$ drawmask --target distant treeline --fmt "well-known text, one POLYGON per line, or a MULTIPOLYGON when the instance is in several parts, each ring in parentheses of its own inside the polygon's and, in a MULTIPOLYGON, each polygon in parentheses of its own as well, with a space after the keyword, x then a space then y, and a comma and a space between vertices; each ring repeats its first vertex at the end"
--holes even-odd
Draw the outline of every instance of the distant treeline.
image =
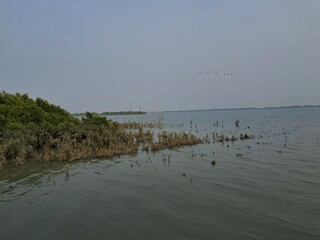
MULTIPOLYGON (((96 113, 94 114, 101 115, 142 115, 147 113, 148 112, 140 111, 118 111, 116 112, 108 112, 96 113)), ((77 117, 85 116, 86 113, 75 113, 71 115, 75 116, 79 116, 77 117)))
POLYGON ((100 114, 102 115, 142 115, 147 113, 148 112, 140 111, 120 111, 116 112, 104 112, 100 114))

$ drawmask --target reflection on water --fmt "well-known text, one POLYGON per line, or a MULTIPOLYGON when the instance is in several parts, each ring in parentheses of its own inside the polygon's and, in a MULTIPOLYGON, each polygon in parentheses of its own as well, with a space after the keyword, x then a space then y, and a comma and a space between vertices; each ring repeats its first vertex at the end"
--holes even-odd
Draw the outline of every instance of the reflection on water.
MULTIPOLYGON (((168 130, 185 130, 202 135, 215 133, 234 134, 245 132, 256 135, 254 140, 208 144, 150 153, 140 152, 135 156, 124 156, 112 159, 97 159, 67 163, 29 164, 20 169, 5 169, 0 172, 0 228, 3 239, 109 239, 288 239, 320 239, 320 193, 319 189, 320 177, 320 114, 319 109, 283 109, 277 110, 224 111, 176 113, 164 113, 163 120, 168 130), (234 124, 238 118, 241 126, 237 129, 234 124), (220 123, 219 127, 212 125, 216 120, 220 123), (211 164, 212 160, 216 161, 215 165, 211 164), (190 120, 194 123, 191 129, 190 120)), ((135 120, 133 116, 127 116, 128 120, 135 120)))
MULTIPOLYGON (((35 199, 39 199, 43 195, 49 194, 52 190, 51 188, 57 185, 62 186, 77 176, 83 173, 83 169, 97 169, 97 163, 99 163, 98 168, 101 170, 109 168, 113 164, 119 162, 114 159, 112 161, 95 159, 86 161, 63 163, 58 162, 52 163, 41 163, 41 164, 33 162, 27 164, 21 168, 9 167, 0 172, 0 193, 1 195, 0 202, 13 202, 21 198, 28 193, 34 191, 34 192, 41 188, 51 189, 35 199)), ((101 174, 98 170, 94 174, 101 174)))

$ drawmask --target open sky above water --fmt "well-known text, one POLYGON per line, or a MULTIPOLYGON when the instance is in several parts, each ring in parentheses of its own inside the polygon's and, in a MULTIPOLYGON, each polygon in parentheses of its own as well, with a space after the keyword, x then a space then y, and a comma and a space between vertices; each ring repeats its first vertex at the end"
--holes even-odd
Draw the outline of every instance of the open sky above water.
POLYGON ((73 112, 127 110, 161 110, 239 107, 256 107, 289 105, 320 104, 320 2, 316 0, 300 1, 285 0, 277 1, 194 1, 189 0, 151 1, 102 1, 98 0, 86 1, 45 1, 33 0, 27 1, 5 0, 0 2, 0 89, 10 92, 27 92, 33 97, 43 97, 73 112), (202 70, 206 74, 199 74, 202 70))

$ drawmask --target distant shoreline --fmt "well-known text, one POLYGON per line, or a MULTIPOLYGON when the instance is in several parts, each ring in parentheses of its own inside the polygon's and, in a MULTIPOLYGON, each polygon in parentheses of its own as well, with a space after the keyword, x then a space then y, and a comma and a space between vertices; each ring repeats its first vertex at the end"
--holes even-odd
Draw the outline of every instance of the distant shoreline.
MULTIPOLYGON (((299 105, 295 105, 293 106, 287 106, 269 107, 255 107, 237 108, 225 108, 207 109, 203 109, 185 110, 176 110, 162 111, 165 112, 194 112, 211 111, 223 111, 242 110, 260 110, 279 109, 285 109, 304 108, 320 108, 320 105, 305 105, 303 106, 299 105)), ((152 111, 155 112, 157 111, 152 111)))
MULTIPOLYGON (((235 108, 223 108, 207 109, 203 109, 183 110, 174 110, 154 111, 149 111, 151 112, 143 111, 118 111, 112 112, 94 113, 100 116, 117 115, 144 115, 148 113, 169 112, 193 112, 214 111, 223 111, 244 110, 262 110, 285 109, 306 108, 320 108, 320 105, 291 105, 293 106, 288 106, 268 107, 255 107, 235 108)), ((71 115, 79 117, 84 116, 85 116, 86 113, 74 113, 71 115)))

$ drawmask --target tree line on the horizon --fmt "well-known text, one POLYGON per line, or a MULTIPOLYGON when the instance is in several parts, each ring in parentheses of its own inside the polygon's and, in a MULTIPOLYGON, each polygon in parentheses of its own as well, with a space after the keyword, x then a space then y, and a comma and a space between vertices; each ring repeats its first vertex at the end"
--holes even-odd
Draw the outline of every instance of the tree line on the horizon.
MULTIPOLYGON (((93 113, 97 115, 103 115, 101 116, 108 115, 142 115, 148 113, 144 111, 108 111, 100 113, 93 113)), ((84 116, 87 114, 85 113, 74 113, 71 115, 76 116, 84 116)))

